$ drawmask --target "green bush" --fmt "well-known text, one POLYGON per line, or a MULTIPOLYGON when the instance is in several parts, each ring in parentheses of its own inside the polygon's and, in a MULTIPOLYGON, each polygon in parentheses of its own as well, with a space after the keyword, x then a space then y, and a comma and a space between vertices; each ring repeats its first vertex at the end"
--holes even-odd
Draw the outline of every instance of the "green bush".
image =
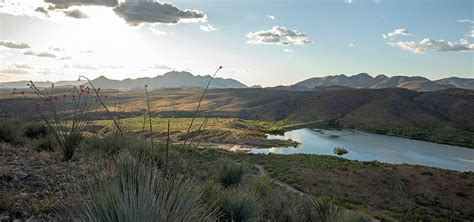
POLYGON ((213 181, 208 181, 206 182, 200 186, 200 192, 202 195, 202 199, 203 201, 212 205, 216 203, 218 201, 220 192, 221 192, 221 187, 213 181))
POLYGON ((238 222, 251 220, 258 216, 259 211, 258 202, 256 196, 253 192, 246 189, 238 188, 232 188, 223 192, 219 205, 224 215, 224 218, 228 221, 238 222))
POLYGON ((55 143, 55 139, 51 136, 46 136, 46 137, 39 139, 35 146, 34 150, 38 152, 45 151, 53 151, 54 149, 55 143))
POLYGON ((257 194, 259 198, 265 198, 269 196, 274 192, 274 188, 270 186, 270 179, 267 177, 261 177, 259 178, 251 184, 251 189, 257 194))
POLYGON ((340 216, 341 216, 343 212, 343 208, 341 208, 337 206, 332 202, 330 198, 326 197, 308 197, 310 201, 314 214, 311 216, 314 217, 312 221, 331 222, 339 221, 338 220, 340 216))
POLYGON ((341 147, 335 147, 334 150, 334 154, 339 155, 343 155, 348 153, 348 152, 345 148, 341 147))
POLYGON ((303 205, 304 200, 290 193, 273 192, 265 199, 264 204, 265 208, 264 213, 265 218, 267 218, 271 221, 296 221, 311 221, 308 215, 311 213, 311 209, 305 210, 303 209, 304 203, 303 205))
POLYGON ((70 220, 89 221, 207 221, 214 221, 218 219, 214 209, 212 209, 206 204, 202 202, 202 196, 197 185, 189 179, 176 175, 165 174, 153 163, 147 160, 134 157, 127 153, 124 153, 115 157, 113 161, 105 164, 105 168, 93 181, 85 186, 78 188, 84 191, 75 193, 77 196, 73 205, 63 205, 59 207, 59 210, 65 213, 70 220))
POLYGON ((0 141, 9 143, 14 144, 21 144, 22 142, 22 131, 23 125, 21 121, 22 120, 16 119, 7 118, 3 118, 1 119, 0 120, 0 141))
POLYGON ((243 174, 244 174, 242 165, 233 164, 227 163, 225 163, 222 167, 220 172, 219 175, 219 182, 220 182, 222 186, 226 187, 235 186, 239 185, 242 179, 243 174))
POLYGON ((37 123, 31 123, 26 126, 26 127, 24 135, 29 138, 42 138, 47 136, 48 132, 47 126, 43 124, 37 123))
POLYGON ((61 140, 63 155, 63 160, 67 161, 71 159, 75 151, 79 146, 83 138, 82 133, 83 132, 79 132, 73 131, 74 132, 64 133, 62 136, 61 140))

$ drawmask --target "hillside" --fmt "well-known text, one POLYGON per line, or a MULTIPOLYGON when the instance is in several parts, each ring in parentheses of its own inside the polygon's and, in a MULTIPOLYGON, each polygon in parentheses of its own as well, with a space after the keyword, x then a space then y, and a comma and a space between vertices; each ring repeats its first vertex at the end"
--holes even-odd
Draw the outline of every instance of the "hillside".
MULTIPOLYGON (((340 75, 311 78, 297 83, 292 87, 298 86, 300 91, 302 87, 307 89, 305 90, 313 90, 314 88, 330 86, 343 86, 357 88, 377 89, 382 88, 404 88, 419 91, 431 91, 452 88, 457 88, 474 89, 474 79, 452 77, 433 81, 423 77, 417 76, 410 77, 408 76, 398 76, 388 77, 384 75, 380 75, 373 77, 364 72, 353 76, 340 75)), ((287 88, 291 90, 291 87, 287 88)))
MULTIPOLYGON (((322 121, 333 126, 354 128, 377 133, 394 135, 465 146, 474 147, 474 91, 463 89, 451 89, 428 92, 420 92, 399 88, 377 89, 351 89, 308 91, 293 91, 246 88, 248 89, 211 89, 204 99, 201 109, 202 116, 207 113, 211 116, 269 120, 290 120, 302 122, 322 121)), ((155 90, 150 93, 150 103, 154 113, 166 117, 187 117, 191 116, 203 89, 197 88, 171 89, 155 90)), ((124 116, 142 115, 145 107, 144 93, 139 91, 131 92, 103 91, 104 95, 109 95, 108 101, 111 105, 119 103, 124 116)), ((18 115, 30 115, 34 113, 34 109, 22 98, 11 98, 5 97, 0 103, 6 107, 1 115, 11 115, 11 111, 18 115)), ((96 115, 102 115, 99 111, 96 115)))

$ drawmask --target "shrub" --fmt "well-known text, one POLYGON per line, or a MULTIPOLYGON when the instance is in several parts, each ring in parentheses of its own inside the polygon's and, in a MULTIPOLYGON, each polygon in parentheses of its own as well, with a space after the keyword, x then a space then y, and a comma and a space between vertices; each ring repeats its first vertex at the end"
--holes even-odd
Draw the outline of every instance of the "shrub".
POLYGON ((222 186, 227 187, 239 185, 242 179, 243 174, 244 174, 242 165, 231 164, 229 163, 225 163, 222 168, 219 174, 219 182, 220 182, 222 186))
POLYGON ((341 147, 335 147, 334 150, 334 154, 339 155, 343 155, 348 153, 348 152, 345 148, 341 147))
POLYGON ((0 119, 0 141, 9 143, 14 144, 21 144, 22 140, 22 128, 23 128, 20 120, 16 119, 7 118, 4 118, 0 119))
POLYGON ((31 123, 26 126, 26 127, 24 135, 29 138, 39 138, 46 137, 48 133, 48 130, 46 125, 38 123, 31 123))
POLYGON ((206 221, 217 220, 215 211, 202 202, 202 195, 200 194, 198 186, 189 179, 176 175, 165 174, 153 163, 143 159, 133 157, 129 154, 125 153, 118 156, 114 160, 107 164, 104 170, 91 182, 82 187, 86 192, 78 192, 78 200, 72 206, 60 207, 58 208, 65 213, 70 220, 91 221, 206 221))
POLYGON ((302 202, 298 197, 289 193, 273 192, 265 199, 264 203, 265 209, 264 213, 265 217, 272 221, 310 221, 307 215, 312 210, 304 211, 303 207, 302 202))
POLYGON ((270 186, 268 177, 261 177, 259 178, 251 184, 251 187, 254 192, 261 198, 265 198, 269 196, 274 192, 274 188, 270 186))
POLYGON ((326 197, 308 197, 312 208, 314 213, 312 216, 314 217, 312 221, 330 222, 334 222, 339 220, 338 219, 341 215, 343 212, 343 208, 337 207, 339 206, 334 205, 330 198, 326 197))
POLYGON ((255 194, 251 191, 245 189, 239 188, 234 188, 224 191, 221 198, 219 204, 224 216, 227 221, 232 221, 237 222, 246 221, 250 220, 254 218, 258 215, 259 208, 257 204, 257 199, 255 194))
POLYGON ((38 152, 45 151, 54 151, 55 141, 53 137, 48 135, 48 136, 45 137, 40 139, 39 140, 36 144, 34 149, 38 152))
POLYGON ((203 201, 212 205, 216 203, 218 201, 220 192, 221 192, 221 187, 213 181, 208 181, 206 182, 200 186, 200 191, 202 195, 202 199, 203 201))
POLYGON ((119 131, 114 131, 104 135, 102 138, 98 138, 95 142, 94 147, 103 151, 104 153, 109 154, 116 154, 121 150, 124 148, 130 148, 135 145, 137 141, 133 137, 129 136, 122 136, 117 132, 119 131))

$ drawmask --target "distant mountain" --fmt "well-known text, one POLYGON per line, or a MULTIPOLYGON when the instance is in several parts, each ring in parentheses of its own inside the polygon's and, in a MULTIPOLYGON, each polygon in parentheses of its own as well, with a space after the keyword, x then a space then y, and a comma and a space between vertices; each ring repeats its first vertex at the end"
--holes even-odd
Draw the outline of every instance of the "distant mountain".
MULTIPOLYGON (((143 78, 118 80, 114 80, 101 76, 92 80, 94 86, 103 88, 123 90, 141 89, 147 84, 149 89, 171 88, 194 87, 206 87, 209 81, 212 77, 208 75, 204 76, 195 76, 188 72, 181 72, 173 71, 151 78, 143 78)), ((247 88, 247 86, 233 79, 215 78, 211 83, 210 88, 247 88)), ((17 82, 12 82, 0 83, 0 88, 25 88, 28 81, 19 81, 17 82)), ((54 83, 55 86, 76 85, 84 84, 84 81, 63 81, 54 83)), ((53 82, 35 82, 36 85, 40 87, 50 87, 53 82)))
POLYGON ((295 88, 301 91, 303 86, 309 90, 317 90, 326 87, 332 86, 333 89, 337 89, 333 86, 342 86, 354 88, 367 88, 371 89, 388 88, 404 88, 419 91, 431 91, 452 88, 457 88, 474 89, 474 79, 451 77, 453 78, 448 78, 432 81, 426 78, 418 76, 411 77, 405 76, 398 76, 388 77, 384 75, 380 75, 373 77, 364 72, 353 76, 340 75, 312 78, 299 82, 292 86, 288 87, 288 89, 295 88))

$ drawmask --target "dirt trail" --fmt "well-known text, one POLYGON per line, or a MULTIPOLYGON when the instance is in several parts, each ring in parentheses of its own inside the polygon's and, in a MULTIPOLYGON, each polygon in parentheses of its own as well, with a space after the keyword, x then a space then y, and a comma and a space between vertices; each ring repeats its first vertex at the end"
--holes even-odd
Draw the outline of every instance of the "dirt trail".
POLYGON ((267 176, 269 178, 270 182, 285 189, 290 192, 295 193, 301 196, 307 195, 306 194, 298 190, 290 185, 273 178, 269 177, 266 171, 263 166, 259 165, 260 164, 255 164, 255 167, 258 169, 259 173, 259 177, 267 176))

